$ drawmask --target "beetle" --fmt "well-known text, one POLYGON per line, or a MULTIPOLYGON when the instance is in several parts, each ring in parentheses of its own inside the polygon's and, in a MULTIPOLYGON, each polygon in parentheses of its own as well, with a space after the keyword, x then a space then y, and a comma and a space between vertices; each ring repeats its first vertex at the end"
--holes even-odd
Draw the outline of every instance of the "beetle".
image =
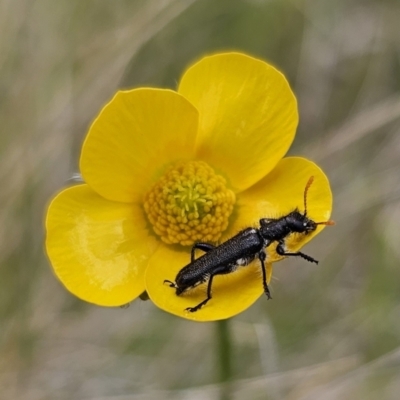
POLYGON ((308 234, 316 230, 318 225, 334 225, 333 221, 316 222, 307 217, 307 193, 314 179, 312 175, 306 184, 304 192, 304 213, 300 212, 297 208, 285 216, 276 219, 270 218, 261 218, 259 222, 260 226, 256 228, 249 227, 241 231, 236 235, 217 246, 204 242, 195 243, 191 250, 191 258, 190 263, 181 269, 176 277, 175 282, 164 280, 171 287, 176 289, 176 295, 180 295, 188 290, 208 281, 207 290, 207 298, 195 306, 186 308, 186 311, 195 312, 204 306, 212 297, 212 283, 215 276, 232 273, 240 267, 247 266, 258 257, 261 265, 263 289, 268 299, 272 299, 267 282, 265 262, 267 257, 266 248, 277 241, 276 251, 279 256, 298 256, 310 262, 319 263, 316 259, 302 252, 290 252, 286 250, 285 241, 292 233, 299 233, 308 234), (195 253, 197 249, 204 251, 203 255, 196 259, 195 253))

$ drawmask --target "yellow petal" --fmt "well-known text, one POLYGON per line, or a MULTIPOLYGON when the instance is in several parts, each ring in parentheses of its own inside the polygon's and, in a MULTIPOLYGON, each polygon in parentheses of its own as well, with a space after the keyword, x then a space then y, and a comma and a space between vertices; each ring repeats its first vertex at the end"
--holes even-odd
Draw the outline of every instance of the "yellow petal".
POLYGON ((143 214, 138 205, 111 202, 102 198, 86 185, 79 185, 64 190, 57 195, 50 204, 47 215, 46 224, 47 233, 46 244, 47 253, 56 275, 69 291, 78 297, 89 302, 105 306, 119 306, 127 303, 141 294, 144 290, 144 273, 149 258, 157 248, 157 241, 149 234, 143 214))
MULTIPOLYGON (((327 221, 331 215, 332 205, 332 195, 328 179, 321 169, 314 163, 306 159, 298 157, 289 157, 281 160, 270 174, 255 185, 239 195, 237 199, 237 217, 231 225, 224 238, 232 236, 244 227, 251 226, 259 226, 259 218, 279 218, 298 208, 300 212, 304 212, 304 193, 307 182, 313 176, 314 180, 308 191, 307 198, 307 216, 316 222, 327 221)), ((285 242, 289 251, 297 251, 322 230, 325 226, 321 225, 313 232, 307 235, 301 234, 291 234, 285 242)), ((268 260, 272 262, 283 259, 274 252, 275 245, 267 249, 268 260)))
MULTIPOLYGON (((215 277, 212 286, 212 299, 201 309, 193 313, 185 310, 189 307, 194 307, 206 298, 207 284, 203 284, 186 293, 179 296, 175 295, 175 289, 170 287, 164 280, 174 281, 178 272, 191 261, 189 252, 179 251, 167 246, 160 246, 150 261, 146 273, 146 289, 152 301, 160 308, 168 312, 184 318, 196 321, 211 321, 229 318, 245 310, 257 300, 263 293, 262 277, 261 268, 257 261, 228 275, 219 275, 215 277)), ((269 283, 272 273, 272 265, 267 265, 267 279, 269 283)), ((196 258, 203 253, 199 251, 196 258)))
POLYGON ((298 121, 297 103, 285 77, 273 67, 262 61, 239 53, 225 53, 204 58, 187 70, 181 81, 178 91, 188 99, 198 110, 200 115, 199 132, 197 143, 197 157, 206 161, 227 175, 233 188, 239 191, 246 189, 266 175, 286 153, 293 140, 298 121))
POLYGON ((139 200, 168 165, 172 161, 189 159, 193 158, 195 139, 198 127, 198 112, 189 102, 176 92, 168 90, 143 88, 127 91, 120 91, 114 97, 103 109, 92 125, 83 146, 80 163, 81 171, 85 180, 94 190, 105 198, 113 201, 130 202, 139 200))

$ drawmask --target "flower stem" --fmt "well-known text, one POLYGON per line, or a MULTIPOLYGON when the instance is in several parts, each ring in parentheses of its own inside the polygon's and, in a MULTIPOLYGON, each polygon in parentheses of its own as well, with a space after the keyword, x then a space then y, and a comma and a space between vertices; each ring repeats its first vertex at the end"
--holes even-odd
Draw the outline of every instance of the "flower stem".
POLYGON ((231 340, 229 328, 229 320, 221 320, 216 323, 217 343, 218 349, 216 353, 218 358, 217 362, 219 370, 219 381, 221 385, 220 400, 229 400, 231 397, 230 392, 230 385, 229 383, 232 379, 232 361, 231 357, 232 353, 231 348, 231 340))

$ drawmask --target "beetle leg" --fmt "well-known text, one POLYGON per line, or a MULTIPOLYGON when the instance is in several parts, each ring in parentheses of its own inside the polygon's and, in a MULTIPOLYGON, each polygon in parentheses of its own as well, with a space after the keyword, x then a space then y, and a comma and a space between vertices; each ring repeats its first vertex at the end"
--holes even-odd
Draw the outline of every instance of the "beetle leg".
POLYGON ((207 252, 215 248, 216 246, 213 245, 208 243, 202 242, 198 242, 194 244, 191 250, 191 261, 192 263, 195 259, 195 250, 198 249, 202 250, 205 252, 207 252))
POLYGON ((276 251, 279 255, 284 256, 299 256, 306 260, 310 262, 314 262, 314 263, 318 264, 318 260, 315 259, 301 252, 286 252, 284 246, 284 241, 280 241, 277 246, 276 249, 276 251))
POLYGON ((222 266, 213 271, 213 272, 209 277, 207 289, 207 298, 194 307, 189 307, 184 310, 191 312, 195 312, 197 311, 205 305, 212 297, 212 290, 211 292, 212 286, 212 282, 215 275, 222 274, 226 273, 226 266, 222 266))
POLYGON ((173 282, 169 280, 164 280, 163 284, 164 282, 164 284, 167 283, 168 283, 170 287, 174 288, 178 288, 177 287, 176 283, 173 282))
POLYGON ((264 292, 266 295, 268 299, 272 299, 272 298, 267 282, 266 271, 265 262, 266 256, 266 252, 263 250, 259 252, 259 259, 261 263, 262 272, 263 278, 263 284, 264 292))

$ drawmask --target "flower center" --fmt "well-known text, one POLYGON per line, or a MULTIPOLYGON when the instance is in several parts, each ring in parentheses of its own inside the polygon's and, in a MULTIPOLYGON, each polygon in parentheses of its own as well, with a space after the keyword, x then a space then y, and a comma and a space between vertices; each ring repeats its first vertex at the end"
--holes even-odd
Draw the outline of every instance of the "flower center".
POLYGON ((213 169, 204 162, 198 161, 193 161, 177 164, 167 171, 144 197, 144 208, 154 230, 165 243, 172 244, 191 245, 198 241, 213 242, 217 241, 228 225, 228 221, 233 209, 235 201, 235 194, 226 185, 226 180, 221 176, 216 174, 213 169))

